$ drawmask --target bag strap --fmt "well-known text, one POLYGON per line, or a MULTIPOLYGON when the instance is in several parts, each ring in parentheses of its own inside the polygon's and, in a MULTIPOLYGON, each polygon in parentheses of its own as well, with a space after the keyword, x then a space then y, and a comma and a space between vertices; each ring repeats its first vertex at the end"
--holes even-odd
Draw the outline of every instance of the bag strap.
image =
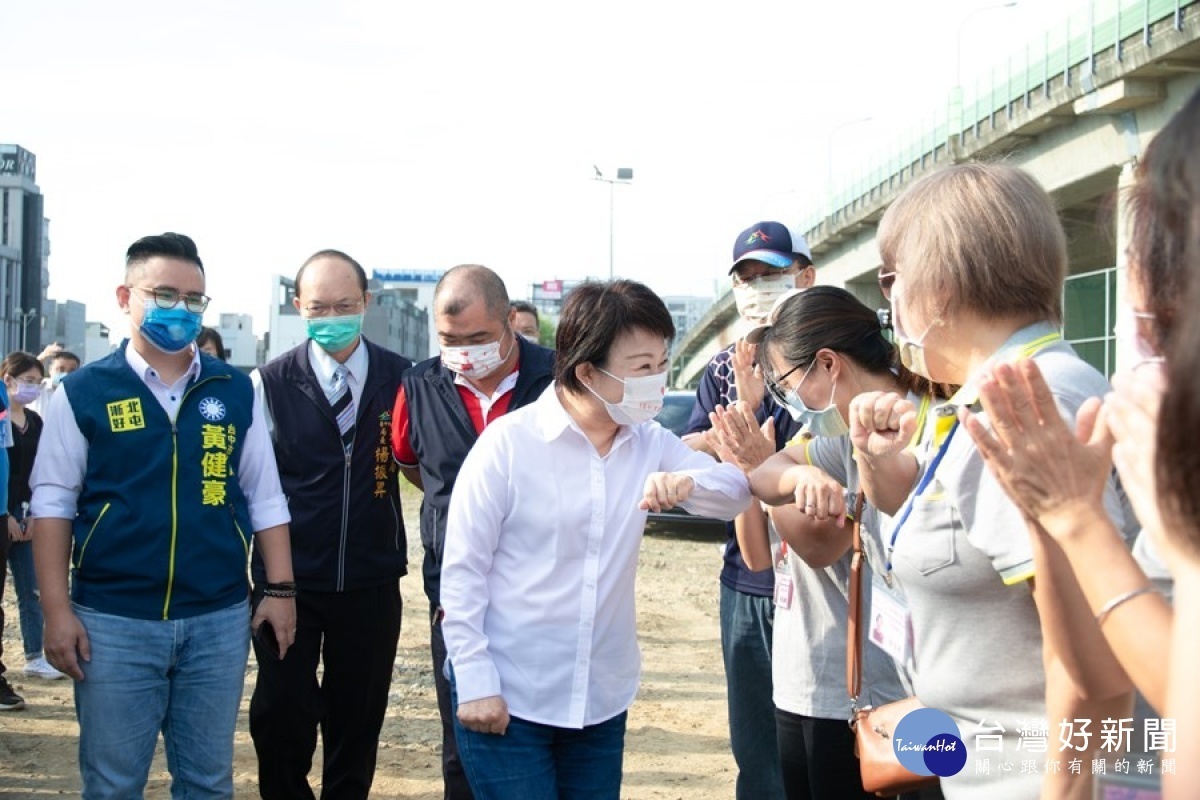
POLYGON ((849 583, 849 611, 847 641, 846 678, 848 693, 852 703, 852 711, 857 713, 862 673, 861 631, 863 564, 865 558, 862 544, 861 529, 865 499, 865 493, 860 489, 856 495, 854 516, 852 530, 852 553, 849 583))

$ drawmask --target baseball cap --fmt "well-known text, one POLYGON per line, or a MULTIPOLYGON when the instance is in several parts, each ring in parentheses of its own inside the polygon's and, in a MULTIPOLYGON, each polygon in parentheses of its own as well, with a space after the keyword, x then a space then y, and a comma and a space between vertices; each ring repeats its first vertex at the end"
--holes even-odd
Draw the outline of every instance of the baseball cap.
POLYGON ((777 320, 783 307, 793 298, 803 293, 806 288, 796 288, 790 290, 779 297, 773 305, 766 322, 755 326, 743 338, 750 344, 760 344, 766 332, 777 320))
POLYGON ((744 230, 736 239, 733 249, 733 264, 730 269, 730 274, 743 261, 756 260, 781 269, 791 266, 797 255, 803 255, 810 263, 812 259, 811 250, 803 235, 780 222, 770 221, 761 221, 744 230))

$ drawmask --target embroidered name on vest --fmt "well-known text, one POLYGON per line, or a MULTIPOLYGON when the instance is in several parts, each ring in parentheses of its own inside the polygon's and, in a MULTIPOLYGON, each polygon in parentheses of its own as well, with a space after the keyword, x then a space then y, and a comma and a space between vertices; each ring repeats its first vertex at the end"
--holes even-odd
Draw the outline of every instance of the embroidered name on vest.
POLYGON ((237 433, 235 424, 222 425, 201 424, 202 449, 203 453, 201 460, 202 477, 201 502, 204 505, 222 506, 226 501, 226 478, 232 474, 229 464, 236 442, 237 433))

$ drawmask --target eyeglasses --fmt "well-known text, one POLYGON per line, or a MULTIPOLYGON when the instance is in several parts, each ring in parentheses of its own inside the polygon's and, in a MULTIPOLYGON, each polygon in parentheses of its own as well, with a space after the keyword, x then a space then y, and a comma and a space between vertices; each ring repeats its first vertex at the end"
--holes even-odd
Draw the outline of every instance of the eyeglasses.
POLYGON ((793 277, 799 273, 799 269, 794 265, 783 269, 768 267, 763 267, 762 271, 746 274, 740 274, 736 271, 733 273, 732 280, 733 285, 737 287, 744 287, 760 279, 777 280, 781 280, 786 277, 793 277))
POLYGON ((884 298, 890 302, 893 286, 897 277, 897 271, 890 271, 886 272, 882 271, 878 275, 878 283, 884 298))
POLYGON ((188 311, 199 314, 205 311, 211 299, 208 295, 197 293, 183 294, 176 289, 168 287, 139 287, 129 286, 130 290, 135 290, 151 294, 157 307, 165 310, 175 308, 182 299, 188 311))
POLYGON ((361 298, 354 301, 345 301, 336 303, 331 305, 317 304, 306 305, 302 309, 307 317, 347 316, 358 313, 364 303, 361 298))
POLYGON ((769 375, 764 375, 764 383, 768 391, 778 404, 782 406, 786 405, 786 394, 788 390, 784 386, 782 382, 791 375, 803 368, 803 365, 796 365, 778 377, 773 377, 769 375))

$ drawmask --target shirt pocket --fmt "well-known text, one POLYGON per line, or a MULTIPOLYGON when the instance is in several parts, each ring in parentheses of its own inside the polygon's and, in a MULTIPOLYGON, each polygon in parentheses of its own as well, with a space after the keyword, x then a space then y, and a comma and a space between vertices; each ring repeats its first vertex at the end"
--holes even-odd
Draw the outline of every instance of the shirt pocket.
POLYGON ((962 521, 944 491, 938 486, 931 491, 913 498, 912 510, 900 533, 896 554, 897 559, 902 560, 926 577, 956 563, 956 534, 962 530, 962 521))

